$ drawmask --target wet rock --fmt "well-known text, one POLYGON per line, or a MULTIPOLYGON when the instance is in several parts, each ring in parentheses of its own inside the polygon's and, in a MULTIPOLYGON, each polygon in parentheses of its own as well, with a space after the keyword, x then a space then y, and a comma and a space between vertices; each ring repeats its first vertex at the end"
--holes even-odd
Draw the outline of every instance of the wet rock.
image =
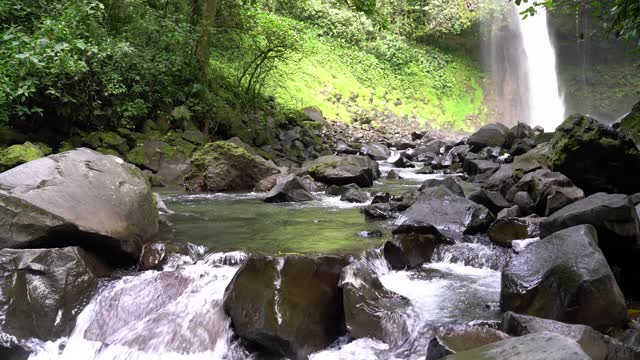
POLYGON ((193 170, 185 178, 185 185, 187 190, 193 192, 202 191, 211 192, 252 190, 258 182, 266 177, 280 172, 274 165, 267 162, 263 159, 252 155, 239 145, 223 141, 209 143, 195 153, 191 160, 193 170))
POLYGON ((470 350, 482 346, 510 338, 507 334, 487 326, 454 326, 452 327, 444 327, 437 330, 437 336, 430 341, 427 353, 427 359, 441 359, 448 355, 470 350))
POLYGON ((354 338, 373 338, 389 344, 395 344, 405 339, 408 334, 408 326, 403 315, 410 305, 410 300, 385 288, 366 263, 356 262, 344 268, 340 280, 340 285, 343 291, 345 323, 349 332, 354 338))
POLYGON ((372 195, 373 197, 371 204, 384 203, 389 203, 391 196, 388 192, 377 192, 372 195))
POLYGON ((531 138, 535 137, 535 132, 528 124, 520 122, 518 124, 510 129, 511 133, 513 134, 516 139, 522 139, 531 138))
POLYGON ((530 245, 521 253, 513 257, 502 273, 501 304, 502 311, 509 311, 566 322, 588 325, 596 329, 623 326, 627 320, 625 300, 608 265, 597 244, 598 238, 595 229, 589 225, 581 225, 563 230, 530 245))
POLYGON ((148 243, 143 246, 142 253, 138 265, 138 269, 143 271, 150 270, 161 270, 172 258, 184 256, 189 256, 189 250, 187 244, 181 243, 153 242, 155 243, 148 243))
POLYGON ((514 162, 510 164, 504 164, 486 180, 485 185, 486 189, 494 190, 506 194, 508 190, 512 188, 524 175, 539 169, 543 167, 538 161, 529 159, 518 159, 520 158, 514 160, 514 162))
POLYGON ((302 202, 315 200, 315 198, 312 194, 308 192, 301 180, 294 174, 288 174, 290 175, 281 176, 277 178, 276 184, 267 195, 264 200, 265 202, 270 203, 295 202, 302 202))
POLYGON ((278 354, 295 359, 302 359, 311 353, 323 349, 345 333, 342 292, 338 288, 341 272, 346 263, 345 259, 334 257, 323 257, 315 259, 299 256, 288 256, 283 258, 251 257, 238 271, 225 292, 224 301, 224 309, 230 317, 237 334, 250 342, 258 344, 278 354))
POLYGON ((501 124, 490 124, 483 127, 475 133, 470 136, 467 142, 472 152, 477 152, 487 147, 507 147, 509 144, 513 135, 507 127, 501 124))
POLYGON ((276 186, 278 178, 282 176, 282 174, 273 174, 275 175, 270 175, 266 177, 261 180, 255 185, 254 190, 256 192, 268 192, 270 191, 276 186))
POLYGON ((352 203, 367 203, 369 200, 369 194, 366 192, 360 189, 355 189, 351 188, 344 192, 341 197, 340 200, 352 203))
POLYGON ((366 155, 373 159, 373 160, 380 161, 388 159, 391 155, 390 149, 385 145, 378 143, 371 143, 363 146, 360 150, 363 155, 366 155))
POLYGON ((400 155, 399 154, 389 158, 388 161, 390 163, 395 167, 398 168, 411 168, 415 167, 413 164, 406 159, 400 155))
POLYGON ((530 151, 537 146, 536 140, 529 138, 523 139, 518 139, 514 141, 514 143, 508 153, 513 156, 517 156, 522 155, 530 151))
POLYGON ((632 109, 625 117, 621 119, 618 129, 623 133, 630 137, 634 141, 637 143, 640 143, 640 102, 634 105, 632 109))
POLYGON ((454 194, 459 196, 464 197, 464 192, 460 184, 452 177, 447 177, 440 179, 429 179, 423 182, 418 190, 421 192, 427 191, 428 189, 435 188, 440 186, 444 187, 449 190, 454 194))
POLYGON ((483 189, 480 189, 470 194, 468 198, 473 201, 488 208, 493 214, 497 214, 504 209, 511 207, 511 204, 498 192, 491 191, 483 189))
POLYGON ((470 160, 466 159, 464 163, 464 167, 463 168, 466 173, 470 175, 477 175, 486 173, 491 174, 495 173, 500 167, 501 165, 490 160, 470 160))
POLYGON ((463 163, 465 160, 471 148, 467 145, 456 145, 458 146, 454 146, 451 150, 450 149, 447 156, 450 158, 453 163, 463 163))
POLYGON ((359 236, 365 238, 380 238, 384 236, 384 234, 382 231, 378 230, 373 230, 369 231, 363 231, 358 233, 359 236))
POLYGON ((365 216, 366 218, 373 219, 389 219, 395 217, 391 210, 391 206, 387 203, 375 203, 364 207, 361 211, 365 216))
POLYGON ((109 275, 111 270, 93 255, 77 247, 52 249, 27 249, 23 250, 9 249, 0 249, 0 306, 3 310, 2 332, 21 341, 34 338, 46 341, 69 335, 74 328, 76 315, 91 298, 100 278, 109 275))
POLYGON ((445 359, 451 360, 460 359, 507 360, 586 360, 591 359, 578 344, 570 338, 561 335, 548 332, 542 332, 508 339, 497 342, 474 349, 447 356, 445 359))
POLYGON ((414 204, 419 193, 418 191, 408 191, 399 196, 392 196, 389 203, 391 210, 396 211, 404 211, 410 207, 414 204))
POLYGON ((344 185, 354 183, 361 187, 369 187, 373 185, 373 181, 380 177, 380 172, 378 163, 367 157, 350 155, 348 156, 324 156, 304 165, 310 175, 316 180, 329 185, 344 185))
POLYGON ((509 334, 515 336, 522 336, 535 333, 548 332, 554 333, 568 337, 577 342, 589 357, 594 360, 633 359, 638 359, 640 353, 612 338, 602 334, 585 325, 578 325, 568 324, 556 321, 518 314, 513 312, 508 312, 504 314, 502 321, 502 329, 509 334))
POLYGON ((421 168, 417 170, 416 169, 416 174, 434 174, 435 172, 435 171, 432 167, 428 166, 426 166, 421 168))
POLYGON ((421 140, 425 135, 426 134, 422 131, 415 131, 411 133, 411 137, 412 141, 414 141, 421 140))
POLYGON ((560 173, 554 172, 545 169, 541 169, 524 175, 508 192, 506 198, 513 199, 516 193, 523 191, 528 193, 534 204, 535 212, 542 216, 548 216, 567 205, 584 198, 584 194, 582 190, 576 187, 569 178, 560 173))
POLYGON ((557 128, 552 140, 551 169, 563 173, 588 194, 600 192, 633 194, 640 191, 640 183, 631 174, 640 173, 640 151, 632 140, 619 132, 587 116, 576 114, 571 116, 557 128))
POLYGON ((357 155, 359 152, 358 150, 350 146, 346 143, 342 141, 338 141, 335 146, 335 150, 337 154, 357 155))
POLYGON ((159 194, 157 193, 153 193, 153 194, 156 204, 157 209, 160 214, 169 214, 173 212, 166 206, 166 205, 159 194))
POLYGON ((421 226, 425 223, 433 225, 442 233, 448 237, 458 237, 462 234, 474 234, 486 230, 494 219, 494 218, 487 208, 463 197, 457 195, 444 187, 440 186, 422 191, 418 196, 416 202, 400 216, 394 224, 395 228, 421 226))
POLYGON ((388 241, 383 248, 383 253, 385 258, 390 265, 392 269, 398 270, 419 267, 423 264, 431 261, 432 256, 437 245, 448 242, 433 225, 422 223, 413 223, 397 226, 393 231, 394 237, 393 241, 388 241))
POLYGON ((3 189, 0 194, 0 248, 5 247, 55 247, 76 245, 95 250, 104 255, 108 260, 119 261, 137 260, 144 240, 151 238, 158 232, 158 211, 153 200, 153 196, 141 171, 135 167, 114 156, 104 155, 88 149, 78 149, 33 161, 0 174, 0 185, 3 189))
POLYGON ((638 239, 640 235, 640 227, 637 212, 632 202, 625 194, 613 194, 597 193, 563 208, 544 220, 540 226, 542 237, 546 237, 556 232, 576 225, 587 224, 593 225, 598 232, 599 246, 610 264, 621 269, 621 273, 617 274, 621 286, 627 296, 640 293, 640 289, 634 285, 636 281, 639 267, 637 260, 638 250, 638 239))
POLYGON ((7 347, 0 345, 0 358, 6 360, 26 360, 29 358, 30 354, 28 351, 23 349, 16 345, 7 347))
POLYGON ((454 354, 455 352, 447 347, 439 338, 435 337, 429 341, 427 350, 427 354, 425 360, 438 360, 444 358, 448 355, 454 354))
POLYGON ((490 227, 488 231, 489 236, 492 241, 497 244, 504 247, 511 248, 513 240, 520 240, 540 237, 539 225, 540 219, 528 218, 503 217, 495 221, 490 227))
POLYGON ((393 169, 389 171, 386 177, 387 180, 399 180, 403 178, 393 169))

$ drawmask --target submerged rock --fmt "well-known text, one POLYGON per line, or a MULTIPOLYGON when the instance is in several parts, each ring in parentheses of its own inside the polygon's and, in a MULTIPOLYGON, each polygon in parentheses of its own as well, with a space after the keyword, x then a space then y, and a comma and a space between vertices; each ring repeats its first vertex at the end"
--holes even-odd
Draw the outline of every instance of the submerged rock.
POLYGON ((302 202, 315 200, 315 197, 310 193, 306 189, 300 178, 299 178, 293 174, 290 174, 285 176, 281 176, 277 178, 276 184, 267 195, 264 201, 270 203, 293 202, 302 202))
POLYGON ((2 314, 1 332, 14 337, 19 341, 35 338, 46 341, 69 335, 74 328, 76 316, 90 299, 98 284, 98 278, 109 275, 111 270, 93 255, 77 247, 53 249, 0 249, 0 307, 2 314))
POLYGON ((380 177, 380 172, 378 163, 368 157, 351 155, 347 156, 339 156, 327 155, 319 158, 305 165, 312 177, 318 181, 322 182, 329 185, 345 185, 353 183, 361 187, 369 187, 373 185, 373 181, 380 177))
POLYGON ((123 254, 137 261, 144 240, 151 238, 158 232, 158 211, 147 183, 140 170, 116 157, 97 153, 88 149, 78 149, 33 161, 0 174, 0 221, 0 247, 53 247, 76 245, 96 250, 110 260, 120 261, 123 254))
POLYGON ((640 151, 632 140, 614 129, 590 117, 576 114, 571 116, 557 128, 552 141, 551 168, 564 174, 588 194, 600 192, 633 194, 640 191, 640 183, 632 174, 640 173, 640 151))
POLYGON ((597 245, 596 229, 589 225, 580 225, 558 232, 542 240, 529 245, 523 252, 513 257, 503 271, 500 302, 503 311, 511 311, 565 322, 589 325, 597 329, 622 326, 627 320, 625 300, 605 259, 597 245))
POLYGON ((279 170, 275 166, 256 156, 252 155, 239 145, 223 141, 209 143, 195 153, 191 160, 193 169, 185 178, 185 186, 188 191, 206 191, 210 192, 229 191, 245 191, 252 190, 259 181, 270 175, 277 174, 279 170))
POLYGON ((462 360, 467 359, 498 360, 589 360, 590 358, 580 346, 580 345, 570 338, 561 335, 548 332, 543 332, 507 339, 467 351, 462 352, 447 356, 445 359, 452 360, 458 359, 462 360))
POLYGON ((366 263, 358 262, 344 268, 340 280, 344 302, 344 312, 346 327, 353 338, 373 338, 389 344, 394 344, 404 340, 408 333, 407 319, 403 315, 410 305, 410 300, 385 288, 366 263))
POLYGON ((230 317, 237 334, 250 342, 258 344, 280 355, 295 359, 302 359, 311 353, 325 348, 345 333, 342 293, 338 287, 338 283, 342 269, 346 264, 346 260, 338 257, 323 257, 315 259, 299 256, 289 256, 282 258, 252 257, 242 266, 228 286, 224 298, 224 309, 230 317))

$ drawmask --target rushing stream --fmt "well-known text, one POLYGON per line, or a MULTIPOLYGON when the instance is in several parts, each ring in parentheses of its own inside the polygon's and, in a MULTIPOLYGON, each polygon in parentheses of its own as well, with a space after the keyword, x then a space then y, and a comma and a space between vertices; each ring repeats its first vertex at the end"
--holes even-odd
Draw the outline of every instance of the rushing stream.
MULTIPOLYGON (((226 194, 190 195, 166 192, 163 196, 173 213, 168 217, 175 229, 172 238, 193 243, 193 256, 176 258, 161 271, 121 274, 103 284, 95 297, 79 314, 75 329, 69 338, 37 345, 42 350, 31 356, 31 360, 64 359, 144 360, 203 359, 261 359, 250 353, 234 335, 230 321, 222 309, 224 290, 246 256, 244 251, 272 255, 291 253, 320 254, 350 254, 355 262, 363 251, 380 245, 390 237, 388 221, 366 221, 356 205, 318 194, 318 200, 303 204, 268 204, 261 202, 259 194, 226 194), (362 231, 382 230, 382 237, 364 237, 362 231)), ((423 359, 430 338, 440 327, 459 326, 475 321, 490 321, 499 319, 497 307, 500 290, 500 267, 503 262, 500 252, 491 248, 480 238, 436 251, 433 262, 413 271, 392 271, 380 256, 367 260, 369 266, 387 288, 409 298, 412 304, 404 315, 408 320, 410 336, 398 344, 390 345, 371 339, 341 339, 329 348, 312 355, 311 359, 423 359)), ((417 175, 414 169, 396 169, 404 179, 399 181, 380 181, 372 190, 383 190, 398 194, 417 187, 423 180, 443 175, 417 175)), ((383 178, 391 168, 388 164, 382 163, 383 178)))

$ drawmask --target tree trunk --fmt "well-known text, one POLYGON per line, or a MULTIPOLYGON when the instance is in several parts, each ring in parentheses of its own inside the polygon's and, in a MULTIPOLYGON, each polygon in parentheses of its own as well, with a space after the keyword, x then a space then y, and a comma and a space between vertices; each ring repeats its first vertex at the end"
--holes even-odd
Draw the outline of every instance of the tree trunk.
POLYGON ((196 66, 201 82, 206 82, 208 78, 208 68, 210 49, 210 40, 209 38, 210 30, 214 22, 217 10, 217 0, 194 0, 193 4, 200 5, 200 10, 199 33, 195 48, 196 66))

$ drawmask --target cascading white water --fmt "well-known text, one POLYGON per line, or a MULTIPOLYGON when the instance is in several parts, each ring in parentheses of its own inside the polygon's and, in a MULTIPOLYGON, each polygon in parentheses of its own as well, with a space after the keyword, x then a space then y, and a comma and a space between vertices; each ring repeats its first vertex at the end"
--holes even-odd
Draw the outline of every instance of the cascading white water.
MULTIPOLYGON (((520 18, 519 26, 526 57, 527 73, 529 85, 528 94, 530 116, 530 123, 534 125, 540 125, 547 131, 552 131, 563 122, 565 114, 565 106, 559 88, 556 65, 556 54, 551 40, 547 23, 547 14, 545 8, 538 8, 536 16, 530 16, 525 19, 520 18)), ((530 6, 524 2, 519 9, 530 6)))

